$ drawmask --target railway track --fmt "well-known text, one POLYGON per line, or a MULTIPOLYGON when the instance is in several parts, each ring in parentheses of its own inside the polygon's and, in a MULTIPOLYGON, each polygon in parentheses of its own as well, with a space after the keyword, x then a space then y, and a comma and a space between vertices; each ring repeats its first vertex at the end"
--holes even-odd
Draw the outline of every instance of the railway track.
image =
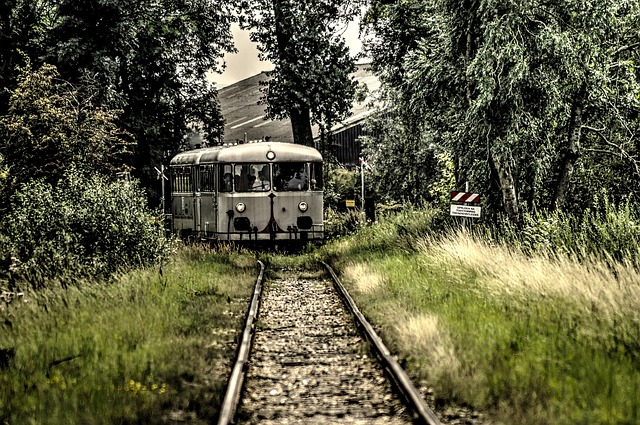
POLYGON ((400 424, 423 423, 431 425, 441 424, 357 308, 329 266, 325 265, 328 273, 320 272, 313 274, 292 270, 280 271, 277 278, 263 283, 264 267, 262 263, 243 336, 221 411, 218 424, 373 424, 400 424))

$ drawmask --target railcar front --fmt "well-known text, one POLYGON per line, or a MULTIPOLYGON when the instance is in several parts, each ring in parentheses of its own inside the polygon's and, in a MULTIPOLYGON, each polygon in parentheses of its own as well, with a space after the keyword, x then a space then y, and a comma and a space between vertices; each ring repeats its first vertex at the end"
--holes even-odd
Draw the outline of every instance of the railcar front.
POLYGON ((309 147, 287 143, 264 142, 232 146, 221 151, 218 158, 220 189, 218 196, 218 237, 222 240, 264 240, 271 241, 294 240, 321 240, 324 236, 323 213, 323 202, 322 157, 318 151, 309 147))
POLYGON ((172 206, 172 225, 174 230, 184 236, 194 235, 198 238, 237 241, 321 240, 324 236, 323 213, 322 155, 313 148, 287 143, 262 142, 226 147, 207 148, 184 152, 177 155, 171 160, 172 206))

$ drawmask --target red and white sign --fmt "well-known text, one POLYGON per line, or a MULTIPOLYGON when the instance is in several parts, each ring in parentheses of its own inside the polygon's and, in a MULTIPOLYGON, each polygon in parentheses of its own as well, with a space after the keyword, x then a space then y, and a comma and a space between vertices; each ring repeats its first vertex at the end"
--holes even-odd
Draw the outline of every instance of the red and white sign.
POLYGON ((479 203, 480 199, 480 194, 461 192, 454 191, 452 192, 451 193, 451 201, 454 202, 477 203, 479 203))
POLYGON ((477 205, 480 201, 480 195, 475 193, 471 193, 452 191, 451 195, 450 216, 456 216, 474 218, 479 218, 481 215, 481 207, 477 205))

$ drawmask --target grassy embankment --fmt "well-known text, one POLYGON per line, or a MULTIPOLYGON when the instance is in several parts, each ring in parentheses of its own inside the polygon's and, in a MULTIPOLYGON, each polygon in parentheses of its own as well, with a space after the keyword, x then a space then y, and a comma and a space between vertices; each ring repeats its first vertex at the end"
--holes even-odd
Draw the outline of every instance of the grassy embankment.
POLYGON ((87 282, 78 286, 25 293, 23 299, 12 302, 0 317, 0 348, 15 347, 15 357, 0 368, 0 424, 92 424, 165 423, 168 419, 197 423, 208 423, 217 414, 236 347, 235 341, 239 336, 256 275, 256 261, 249 255, 225 251, 211 252, 195 249, 183 249, 163 268, 133 272, 119 277, 112 284, 87 282))
POLYGON ((434 216, 428 211, 413 211, 361 230, 357 235, 328 244, 323 251, 341 273, 345 283, 366 315, 382 329, 383 336, 392 350, 399 353, 413 375, 433 386, 438 400, 474 406, 487 412, 495 424, 640 424, 640 272, 631 265, 589 258, 578 261, 569 255, 529 253, 465 233, 450 232, 439 237, 430 236, 434 216))

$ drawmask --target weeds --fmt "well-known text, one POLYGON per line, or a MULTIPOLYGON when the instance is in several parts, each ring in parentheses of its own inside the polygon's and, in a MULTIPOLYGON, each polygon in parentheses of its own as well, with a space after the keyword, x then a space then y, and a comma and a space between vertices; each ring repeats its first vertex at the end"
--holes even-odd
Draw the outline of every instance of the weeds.
POLYGON ((74 423, 110 424, 115 423, 163 423, 174 417, 190 417, 208 421, 215 416, 223 393, 244 315, 255 277, 255 260, 246 253, 221 249, 212 251, 205 248, 180 249, 166 266, 122 274, 109 284, 81 284, 26 292, 21 302, 13 302, 3 314, 5 326, 0 330, 0 347, 13 347, 16 354, 0 372, 0 424, 44 423, 51 424, 74 423))
POLYGON ((585 229, 573 239, 569 231, 579 223, 561 215, 547 217, 546 233, 530 227, 526 235, 497 238, 495 233, 484 232, 431 231, 436 214, 432 212, 405 212, 359 231, 356 235, 329 244, 322 250, 341 272, 357 303, 376 325, 391 349, 399 354, 414 377, 426 380, 435 390, 437 398, 473 406, 487 412, 495 424, 573 424, 577 423, 622 424, 637 423, 640 381, 640 275, 633 251, 636 213, 625 207, 598 214, 588 213, 579 221, 585 229), (607 241, 600 246, 596 239, 607 241))

